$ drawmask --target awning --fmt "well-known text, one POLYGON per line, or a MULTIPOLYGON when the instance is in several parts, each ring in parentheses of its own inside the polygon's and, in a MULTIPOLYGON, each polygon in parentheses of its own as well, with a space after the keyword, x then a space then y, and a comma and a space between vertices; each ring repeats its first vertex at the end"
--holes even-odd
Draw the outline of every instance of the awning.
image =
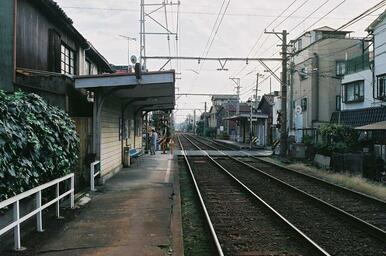
POLYGON ((380 122, 374 123, 367 125, 355 128, 356 130, 369 131, 386 131, 386 121, 382 121, 380 122))
POLYGON ((75 88, 80 89, 86 89, 92 91, 97 91, 106 96, 113 96, 121 99, 128 104, 136 106, 148 111, 155 110, 169 110, 174 109, 175 101, 175 71, 163 71, 161 72, 147 72, 142 74, 142 79, 138 81, 134 73, 126 74, 109 74, 86 76, 79 76, 75 77, 75 88))

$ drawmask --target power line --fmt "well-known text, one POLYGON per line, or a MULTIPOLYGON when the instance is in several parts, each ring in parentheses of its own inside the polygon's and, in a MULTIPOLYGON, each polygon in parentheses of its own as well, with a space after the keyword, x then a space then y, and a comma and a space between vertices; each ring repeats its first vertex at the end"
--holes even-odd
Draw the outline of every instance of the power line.
POLYGON ((272 29, 275 29, 285 22, 285 21, 299 10, 307 4, 310 0, 305 0, 302 5, 301 5, 292 12, 289 16, 290 17, 288 17, 283 20, 272 29))

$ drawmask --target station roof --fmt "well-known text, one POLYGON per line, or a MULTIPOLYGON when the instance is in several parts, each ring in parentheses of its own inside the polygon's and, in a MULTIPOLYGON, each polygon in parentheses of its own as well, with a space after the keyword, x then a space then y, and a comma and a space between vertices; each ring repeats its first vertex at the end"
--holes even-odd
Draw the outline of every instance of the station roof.
MULTIPOLYGON (((233 120, 250 119, 250 114, 244 113, 241 114, 233 116, 223 118, 226 120, 233 120)), ((268 115, 257 113, 259 114, 254 113, 256 114, 252 114, 252 120, 261 119, 268 119, 268 115)))
POLYGON ((75 77, 75 88, 101 92, 107 95, 116 97, 121 99, 132 105, 140 107, 144 110, 152 111, 153 110, 169 110, 174 109, 175 101, 175 71, 161 71, 159 72, 148 72, 142 73, 142 79, 138 81, 134 73, 122 74, 108 74, 85 76, 79 76, 75 77))

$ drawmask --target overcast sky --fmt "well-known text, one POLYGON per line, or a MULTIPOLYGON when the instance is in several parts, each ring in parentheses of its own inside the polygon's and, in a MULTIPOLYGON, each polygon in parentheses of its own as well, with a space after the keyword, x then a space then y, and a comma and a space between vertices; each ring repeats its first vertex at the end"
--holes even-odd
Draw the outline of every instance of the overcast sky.
MULTIPOLYGON (((278 52, 277 39, 274 35, 262 35, 265 28, 279 30, 287 29, 290 33, 289 39, 294 39, 303 33, 305 29, 325 26, 338 27, 379 2, 381 0, 239 0, 230 0, 229 6, 208 53, 208 57, 247 57, 250 52, 249 57, 271 57, 278 52), (293 1, 296 1, 281 17, 277 18, 293 1), (250 50, 260 38, 253 51, 250 50), (332 10, 335 10, 322 19, 320 19, 332 10), (305 20, 312 12, 313 14, 305 20)), ((139 32, 140 0, 56 0, 59 4, 73 20, 75 26, 106 58, 110 62, 117 65, 121 64, 127 65, 127 41, 117 35, 122 34, 137 38, 137 42, 131 42, 130 53, 139 56, 139 32)), ((264 69, 257 63, 251 63, 247 66, 242 62, 227 63, 228 71, 217 71, 220 65, 216 62, 207 62, 199 64, 194 61, 171 62, 167 67, 175 69, 180 73, 181 80, 177 81, 178 92, 195 93, 235 93, 233 82, 228 78, 232 76, 241 77, 241 91, 243 100, 247 100, 252 94, 252 88, 255 83, 257 72, 264 73, 264 69)), ((179 56, 202 56, 218 14, 224 0, 181 0, 179 20, 179 32, 178 40, 179 56)), ((148 56, 161 55, 169 55, 168 41, 166 36, 150 35, 146 37, 147 43, 146 48, 148 56)), ((210 97, 182 97, 177 100, 177 109, 203 108, 205 100, 210 107, 210 97)), ((354 32, 351 36, 360 37, 367 35, 363 30, 383 11, 379 11, 352 26, 347 29, 354 32)), ((177 6, 168 7, 168 24, 171 30, 176 30, 177 18, 177 6)), ((160 27, 147 18, 146 27, 147 32, 161 32, 160 27)), ((164 63, 157 61, 149 61, 146 67, 150 70, 158 70, 164 63)), ((260 95, 270 92, 270 80, 268 79, 261 84, 260 95)), ((153 14, 152 16, 165 25, 165 14, 163 10, 153 14)), ((173 35, 170 39, 171 55, 176 55, 176 41, 173 35)), ((181 110, 175 113, 177 118, 181 122, 189 111, 181 110)), ((272 91, 279 89, 278 82, 272 79, 272 91)), ((268 66, 275 68, 279 63, 271 62, 268 66)), ((144 1, 148 3, 161 3, 161 0, 144 1)), ((224 9, 229 0, 225 0, 224 9)), ((149 6, 147 12, 152 10, 149 6)))

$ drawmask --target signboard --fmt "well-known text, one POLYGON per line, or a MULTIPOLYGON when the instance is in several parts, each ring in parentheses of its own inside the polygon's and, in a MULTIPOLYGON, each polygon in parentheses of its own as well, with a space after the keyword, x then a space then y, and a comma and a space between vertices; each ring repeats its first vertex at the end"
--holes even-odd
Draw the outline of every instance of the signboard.
POLYGON ((303 110, 301 106, 299 105, 298 104, 295 108, 295 137, 296 143, 301 143, 302 141, 303 133, 302 128, 303 130, 303 110))

